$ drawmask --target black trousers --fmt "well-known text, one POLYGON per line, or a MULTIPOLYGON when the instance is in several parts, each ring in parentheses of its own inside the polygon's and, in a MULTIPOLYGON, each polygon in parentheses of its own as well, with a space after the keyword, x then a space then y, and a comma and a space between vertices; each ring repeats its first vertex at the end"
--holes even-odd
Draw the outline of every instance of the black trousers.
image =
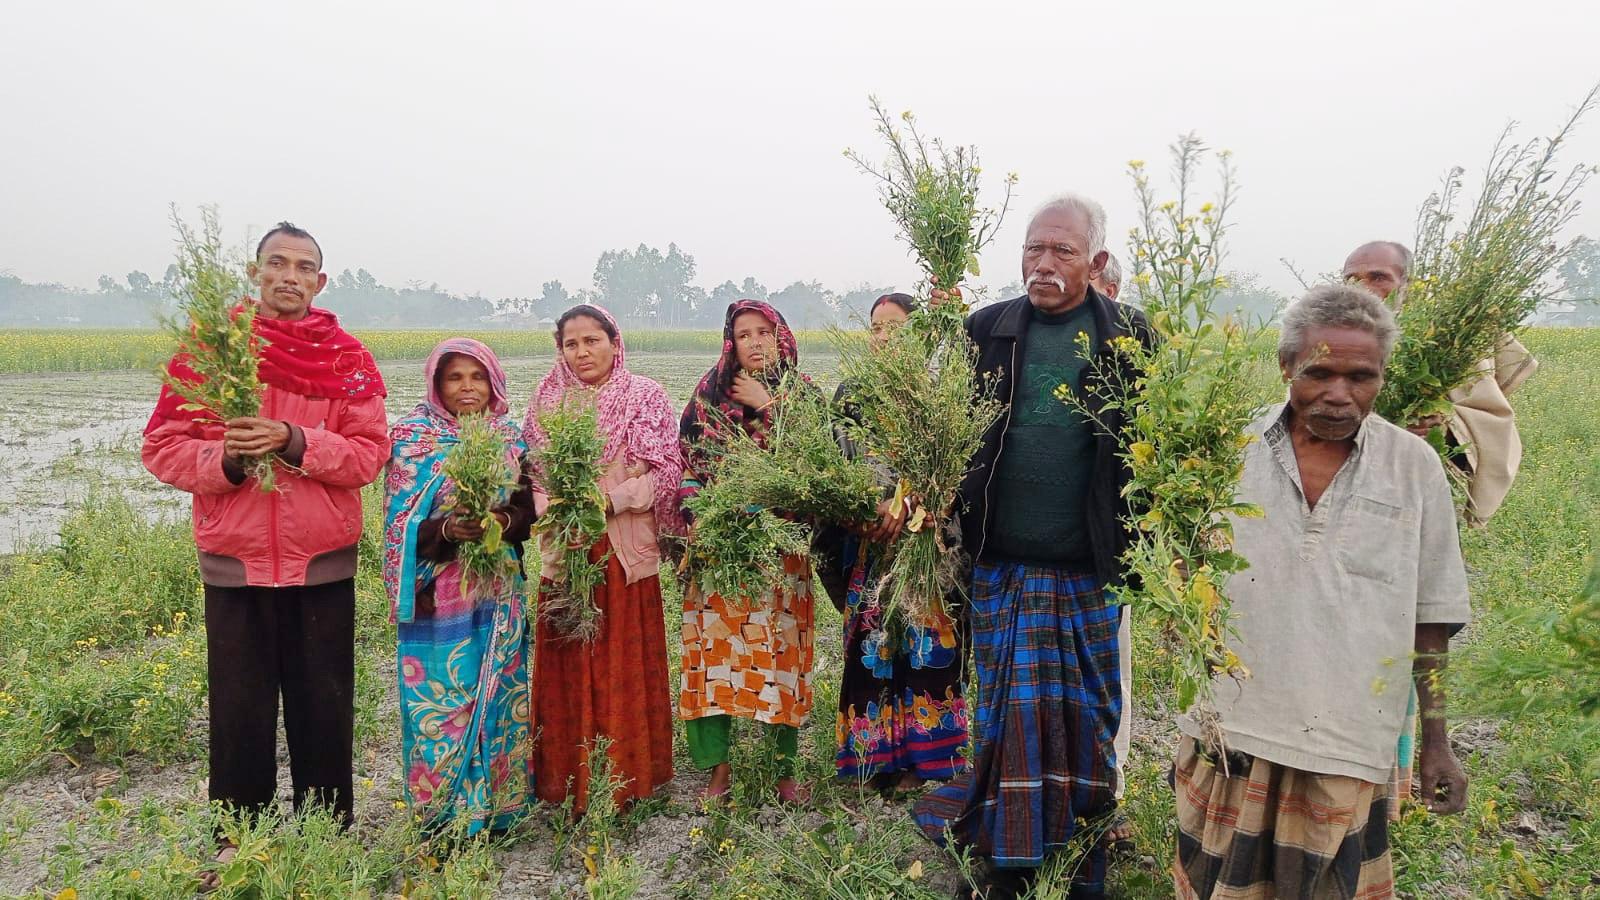
POLYGON ((351 822, 354 667, 354 578, 320 585, 282 588, 204 586, 208 657, 210 732, 210 797, 249 815, 269 807, 276 793, 276 735, 279 698, 281 691, 295 808, 300 810, 308 800, 328 806, 346 826, 351 822))

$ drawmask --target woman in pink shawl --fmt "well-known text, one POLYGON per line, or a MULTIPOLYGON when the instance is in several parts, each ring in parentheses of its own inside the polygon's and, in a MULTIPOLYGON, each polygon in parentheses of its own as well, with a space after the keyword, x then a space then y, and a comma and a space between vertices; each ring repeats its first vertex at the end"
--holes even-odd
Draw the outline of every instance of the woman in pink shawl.
MULTIPOLYGON (((555 334, 559 356, 529 406, 524 425, 525 442, 535 454, 547 441, 538 421, 539 412, 573 402, 594 402, 600 431, 605 440, 600 485, 607 502, 606 534, 590 550, 591 561, 605 559, 606 577, 593 594, 600 616, 599 633, 590 641, 563 634, 543 618, 536 626, 531 724, 536 736, 533 758, 539 799, 561 804, 572 790, 575 813, 588 806, 588 754, 597 735, 611 739, 609 754, 616 776, 623 781, 618 803, 650 796, 672 778, 672 710, 659 571, 659 537, 681 528, 676 495, 683 468, 675 415, 662 386, 627 369, 622 335, 612 315, 595 305, 578 305, 559 317, 555 334)), ((542 546, 541 555, 547 570, 564 548, 542 546)), ((541 516, 547 503, 535 473, 535 502, 541 516)), ((552 584, 542 578, 541 603, 552 584)))

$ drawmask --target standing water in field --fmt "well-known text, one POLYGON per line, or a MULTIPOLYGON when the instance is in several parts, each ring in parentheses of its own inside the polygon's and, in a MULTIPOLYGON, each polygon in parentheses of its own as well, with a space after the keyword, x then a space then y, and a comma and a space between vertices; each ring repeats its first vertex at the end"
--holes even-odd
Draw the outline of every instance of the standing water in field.
MULTIPOLYGON (((149 399, 160 383, 153 369, 131 371, 0 376, 0 514, 0 556, 12 553, 30 543, 53 543, 69 507, 98 487, 124 494, 152 515, 180 515, 183 497, 146 474, 139 461, 140 434, 149 414, 149 399)), ((706 365, 706 353, 634 353, 636 370, 661 382, 676 405, 684 402, 706 365)), ((418 396, 424 388, 415 361, 380 361, 380 372, 391 387, 390 418, 408 411, 402 398, 418 396)), ((506 360, 513 396, 525 396, 549 367, 550 355, 506 360)), ((836 358, 814 353, 812 367, 822 381, 832 384, 836 358)))

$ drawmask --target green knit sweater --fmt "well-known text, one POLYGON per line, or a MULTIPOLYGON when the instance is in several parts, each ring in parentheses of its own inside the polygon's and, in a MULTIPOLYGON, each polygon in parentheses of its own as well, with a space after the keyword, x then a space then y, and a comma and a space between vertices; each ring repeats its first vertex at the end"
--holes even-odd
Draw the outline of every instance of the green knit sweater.
POLYGON ((1091 565, 1093 557, 1086 525, 1087 494, 1095 457, 1095 436, 1091 422, 1053 396, 1058 385, 1067 384, 1079 391, 1087 364, 1079 339, 1080 332, 1090 335, 1089 347, 1096 346, 1092 307, 1086 303, 1066 312, 1052 315, 1033 311, 1013 400, 1010 419, 994 475, 990 507, 991 522, 985 556, 1036 565, 1067 567, 1091 565))

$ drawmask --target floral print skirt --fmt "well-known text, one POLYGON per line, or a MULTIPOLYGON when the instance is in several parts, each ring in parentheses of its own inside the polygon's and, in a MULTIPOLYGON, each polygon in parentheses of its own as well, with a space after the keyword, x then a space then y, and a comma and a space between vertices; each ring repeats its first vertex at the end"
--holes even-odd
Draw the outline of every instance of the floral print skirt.
POLYGON ((836 722, 837 746, 836 768, 839 779, 865 780, 880 775, 911 773, 928 780, 947 780, 967 767, 963 753, 968 739, 968 715, 962 688, 963 648, 959 629, 947 615, 917 624, 886 622, 869 589, 875 578, 874 554, 851 547, 845 553, 857 557, 850 567, 844 625, 845 660, 836 722))
POLYGON ((454 562, 441 570, 435 583, 435 614, 398 625, 399 688, 405 797, 432 831, 464 819, 466 834, 509 828, 533 803, 529 732, 528 642, 520 585, 512 585, 498 595, 473 599, 462 596, 458 566, 454 562))

